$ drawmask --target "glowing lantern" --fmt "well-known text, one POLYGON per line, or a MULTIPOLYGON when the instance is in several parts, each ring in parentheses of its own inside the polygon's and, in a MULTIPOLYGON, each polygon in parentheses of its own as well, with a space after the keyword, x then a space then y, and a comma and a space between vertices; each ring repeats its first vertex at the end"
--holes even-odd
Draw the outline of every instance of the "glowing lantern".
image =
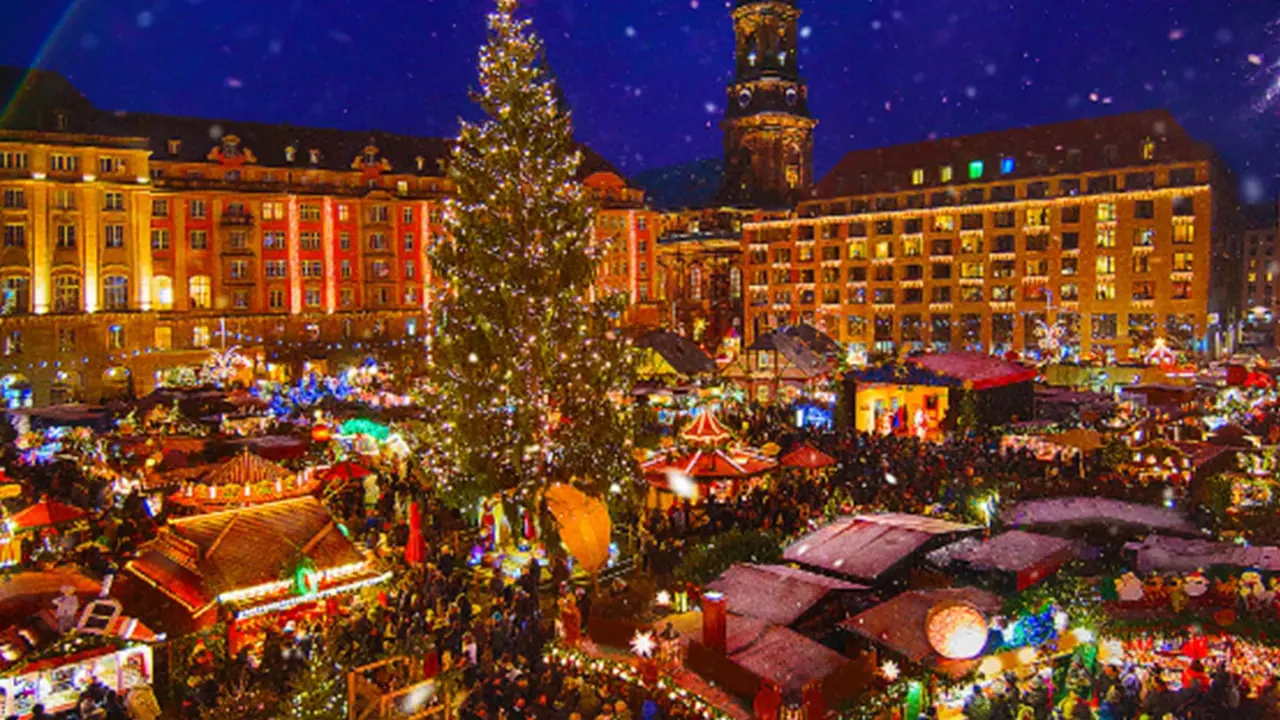
POLYGON ((608 561, 611 536, 611 524, 607 507, 600 500, 588 497, 577 489, 565 484, 555 484, 545 493, 548 508, 560 526, 560 535, 562 541, 584 570, 589 573, 600 569, 608 561))
POLYGON ((932 648, 944 658, 958 660, 972 659, 980 654, 987 642, 988 626, 983 614, 976 608, 966 603, 942 603, 930 610, 926 622, 926 636, 932 648))
POLYGON ((311 430, 311 437, 313 441, 322 443, 327 442, 333 437, 333 431, 328 425, 315 425, 311 430))

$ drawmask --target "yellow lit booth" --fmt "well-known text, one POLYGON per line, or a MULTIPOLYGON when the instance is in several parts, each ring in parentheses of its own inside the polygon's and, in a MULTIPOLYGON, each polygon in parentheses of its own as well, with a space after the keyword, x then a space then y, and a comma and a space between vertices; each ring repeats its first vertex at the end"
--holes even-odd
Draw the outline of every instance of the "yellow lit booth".
POLYGON ((906 360, 847 374, 844 379, 854 404, 853 413, 857 430, 882 434, 913 435, 922 439, 941 439, 944 428, 954 424, 954 417, 948 423, 949 413, 958 414, 965 395, 970 395, 976 422, 986 427, 1004 424, 1019 419, 1029 419, 1034 403, 1034 381, 1037 371, 1019 364, 984 354, 957 352, 912 357, 906 360))

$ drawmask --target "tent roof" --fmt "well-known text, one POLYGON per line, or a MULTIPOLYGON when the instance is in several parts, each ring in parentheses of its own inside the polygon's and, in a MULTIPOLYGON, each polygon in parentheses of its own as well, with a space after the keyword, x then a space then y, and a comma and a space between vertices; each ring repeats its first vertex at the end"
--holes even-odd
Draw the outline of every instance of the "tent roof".
POLYGON ((278 581, 284 572, 291 572, 300 555, 309 558, 318 572, 365 561, 364 555, 339 531, 335 520, 317 499, 308 496, 250 507, 171 520, 155 539, 143 545, 137 558, 127 568, 195 612, 216 601, 222 593, 278 581))
POLYGON ((1001 513, 1002 522, 1013 527, 1030 527, 1052 525, 1078 525, 1099 524, 1141 526, 1151 530, 1182 535, 1199 535, 1199 529, 1176 510, 1097 497, 1060 497, 1047 499, 1025 501, 1011 506, 1001 513))
POLYGON ((1144 574, 1154 571, 1191 571, 1217 566, 1253 569, 1264 572, 1280 572, 1280 547, 1270 546, 1251 546, 1157 535, 1151 535, 1143 540, 1127 544, 1125 549, 1135 554, 1136 569, 1144 574))
POLYGON ((977 525, 966 525, 926 516, 888 513, 879 515, 866 515, 840 518, 803 537, 784 550, 784 558, 789 561, 869 582, 875 581, 936 539, 980 531, 977 525))
POLYGON ((729 611, 735 614, 763 620, 783 626, 790 625, 818 604, 831 592, 867 590, 865 586, 850 583, 783 565, 734 564, 706 588, 723 593, 729 611))
POLYGON ((46 498, 13 514, 10 519, 15 528, 24 529, 61 525, 78 519, 85 516, 87 512, 80 508, 46 498))
POLYGON ((832 338, 815 327, 807 323, 801 323, 796 325, 784 327, 779 331, 800 340, 810 349, 819 355, 828 357, 838 355, 840 351, 839 345, 832 338))
POLYGON ((780 464, 785 467, 814 468, 826 467, 836 464, 836 459, 820 451, 806 443, 780 458, 780 464))
POLYGON ((784 692, 798 692, 811 681, 825 678, 850 662, 848 658, 813 640, 785 627, 751 619, 730 615, 727 620, 727 629, 729 634, 728 653, 732 661, 757 676, 774 680, 784 692))
POLYGON ((973 389, 987 389, 1034 380, 1037 373, 1034 369, 987 354, 968 352, 951 352, 947 353, 918 355, 909 361, 933 373, 957 379, 962 383, 972 384, 973 389))
POLYGON ((714 449, 716 450, 701 450, 666 461, 662 460, 653 461, 644 467, 645 475, 655 475, 664 473, 669 470, 675 470, 696 479, 744 479, 764 473, 776 467, 776 461, 761 455, 740 450, 714 449))
MULTIPOLYGON (((782 332, 771 332, 760 335, 746 350, 751 351, 770 351, 775 352, 785 358, 789 367, 807 378, 815 378, 828 374, 831 370, 825 359, 798 338, 782 332)), ((779 363, 779 369, 785 376, 787 368, 779 363)))
POLYGON ((716 369, 715 362, 696 343, 685 337, 666 330, 655 330, 640 337, 635 343, 636 347, 651 349, 657 353, 679 374, 685 376, 693 376, 706 373, 714 373, 716 369))
POLYGON ((288 478, 292 475, 288 470, 281 466, 264 459, 246 449, 220 465, 210 473, 204 482, 213 485, 225 485, 232 484, 241 485, 288 478))
POLYGON ((1071 551, 1073 545, 1070 541, 1050 536, 1035 534, 1018 530, 1003 533, 985 541, 974 538, 966 539, 945 547, 930 556, 931 558, 944 556, 947 562, 962 562, 977 570, 993 570, 1016 573, 1030 569, 1054 557, 1071 551))
POLYGON ((935 652, 927 637, 926 624, 929 613, 936 606, 946 603, 963 603, 971 605, 989 617, 999 612, 1002 606, 1000 597, 987 591, 970 587, 962 587, 904 592, 841 623, 842 627, 898 654, 915 663, 927 665, 954 677, 960 677, 968 673, 977 661, 956 661, 943 658, 935 652))

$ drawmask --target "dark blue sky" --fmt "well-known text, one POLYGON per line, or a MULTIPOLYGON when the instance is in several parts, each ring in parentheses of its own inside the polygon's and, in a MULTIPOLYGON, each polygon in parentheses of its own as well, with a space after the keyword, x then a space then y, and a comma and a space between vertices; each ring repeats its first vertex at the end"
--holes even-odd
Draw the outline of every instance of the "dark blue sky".
MULTIPOLYGON (((816 162, 824 173, 846 150, 1122 111, 1169 106, 1194 135, 1215 145, 1235 169, 1247 200, 1272 200, 1280 190, 1280 1, 1259 0, 802 0, 802 61, 818 126, 816 162)), ((0 64, 31 64, 65 73, 100 107, 439 135, 453 134, 459 114, 474 114, 467 97, 490 0, 11 0, 0 14, 0 64)), ((576 113, 579 136, 628 172, 720 154, 718 119, 731 66, 731 24, 726 0, 525 0, 576 113)))

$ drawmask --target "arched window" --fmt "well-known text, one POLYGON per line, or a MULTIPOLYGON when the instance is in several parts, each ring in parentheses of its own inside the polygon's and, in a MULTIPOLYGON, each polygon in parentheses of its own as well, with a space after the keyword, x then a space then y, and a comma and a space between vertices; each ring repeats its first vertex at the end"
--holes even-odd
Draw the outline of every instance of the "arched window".
POLYGON ((111 275, 104 278, 103 283, 103 307, 108 310, 128 310, 129 286, 129 281, 126 276, 118 275, 111 275))
POLYGON ((212 302, 212 295, 211 280, 209 276, 201 275, 194 275, 189 280, 189 289, 190 305, 192 309, 207 309, 211 308, 212 302))
POLYGON ((156 310, 172 310, 174 301, 173 280, 170 276, 158 275, 153 278, 154 291, 153 296, 156 310))
POLYGON ((82 297, 81 280, 78 275, 62 274, 54 277, 54 313, 73 313, 82 311, 82 297))

